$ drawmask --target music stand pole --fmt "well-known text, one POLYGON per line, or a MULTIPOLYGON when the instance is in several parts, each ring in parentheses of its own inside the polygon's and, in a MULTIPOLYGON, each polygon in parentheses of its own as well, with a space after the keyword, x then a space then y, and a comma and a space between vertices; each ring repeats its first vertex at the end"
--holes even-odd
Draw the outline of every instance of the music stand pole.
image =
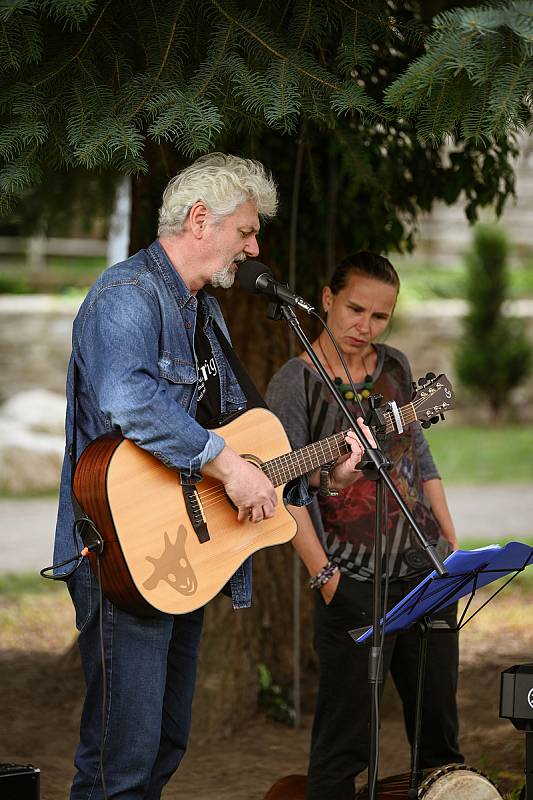
POLYGON ((421 774, 419 767, 422 714, 423 695, 427 654, 428 638, 431 628, 431 620, 425 616, 419 622, 420 644, 417 672, 417 690, 415 720, 415 726, 412 751, 411 772, 410 785, 407 794, 408 800, 415 800, 418 796, 418 786, 420 782, 421 774))
POLYGON ((383 578, 383 535, 386 530, 387 521, 384 520, 385 502, 385 485, 378 474, 376 478, 375 513, 374 575, 372 621, 373 637, 368 660, 368 681, 370 688, 370 705, 369 714, 370 726, 369 741, 370 739, 368 774, 369 800, 374 800, 377 790, 377 783, 379 763, 379 730, 381 695, 380 686, 383 682, 383 674, 382 651, 380 639, 381 597, 383 578))

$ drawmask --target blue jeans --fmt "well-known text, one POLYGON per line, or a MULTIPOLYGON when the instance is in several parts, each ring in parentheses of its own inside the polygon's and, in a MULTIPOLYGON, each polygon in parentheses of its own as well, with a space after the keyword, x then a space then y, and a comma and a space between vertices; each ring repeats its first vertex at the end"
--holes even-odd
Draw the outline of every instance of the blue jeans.
MULTIPOLYGON (((204 609, 176 617, 163 614, 150 619, 136 617, 119 610, 104 598, 103 630, 107 683, 105 717, 104 774, 109 800, 156 800, 179 764, 185 752, 191 721, 191 710, 204 609)), ((80 741, 75 758, 76 773, 71 792, 71 800, 100 800, 103 796, 100 777, 99 762, 102 725, 102 674, 100 648, 98 583, 85 561, 67 583, 76 611, 76 624, 80 632, 79 645, 87 690, 81 719, 80 741)))

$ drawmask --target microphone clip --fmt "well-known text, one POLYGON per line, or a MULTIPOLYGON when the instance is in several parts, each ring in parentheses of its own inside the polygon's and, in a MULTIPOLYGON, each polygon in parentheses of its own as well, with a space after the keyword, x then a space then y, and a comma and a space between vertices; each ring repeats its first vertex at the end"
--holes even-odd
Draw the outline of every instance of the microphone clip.
POLYGON ((277 300, 271 300, 268 302, 266 315, 268 319, 276 321, 282 320, 283 316, 281 310, 282 303, 277 300))

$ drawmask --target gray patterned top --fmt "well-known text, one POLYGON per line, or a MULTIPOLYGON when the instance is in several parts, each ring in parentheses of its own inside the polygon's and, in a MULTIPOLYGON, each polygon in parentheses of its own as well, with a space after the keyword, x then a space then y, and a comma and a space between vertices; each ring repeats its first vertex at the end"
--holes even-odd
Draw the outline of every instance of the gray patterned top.
MULTIPOLYGON (((309 508, 316 529, 329 558, 339 564, 342 571, 351 577, 364 581, 372 580, 374 573, 374 536, 375 482, 362 478, 336 497, 318 497, 309 508)), ((299 358, 292 358, 274 375, 268 387, 266 397, 269 407, 282 421, 292 446, 296 449, 346 429, 346 421, 316 371, 299 358)), ((436 546, 440 556, 444 558, 451 550, 424 495, 423 482, 439 476, 420 424, 415 422, 400 436, 393 433, 384 438, 383 448, 393 465, 390 475, 427 539, 436 546)), ((409 578, 428 571, 430 564, 415 535, 410 529, 396 503, 389 495, 387 540, 389 553, 389 577, 394 578, 409 578)), ((395 400, 399 406, 409 403, 412 393, 412 377, 408 360, 402 352, 384 344, 376 344, 377 364, 373 376, 372 393, 381 393, 386 400, 395 400)), ((352 407, 356 417, 358 408, 352 407)))

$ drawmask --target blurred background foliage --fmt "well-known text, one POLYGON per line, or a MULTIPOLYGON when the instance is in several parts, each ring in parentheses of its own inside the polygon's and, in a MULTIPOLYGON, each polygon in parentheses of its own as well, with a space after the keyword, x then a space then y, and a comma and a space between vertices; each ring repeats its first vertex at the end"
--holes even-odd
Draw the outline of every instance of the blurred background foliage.
POLYGON ((467 256, 466 298, 468 305, 468 312, 464 322, 464 333, 458 344, 455 360, 455 366, 458 377, 462 384, 484 398, 489 404, 493 417, 497 418, 507 406, 509 394, 527 378, 531 371, 532 357, 531 348, 526 338, 524 322, 506 312, 509 279, 508 262, 509 244, 503 228, 492 225, 478 225, 474 228, 473 245, 467 256))

